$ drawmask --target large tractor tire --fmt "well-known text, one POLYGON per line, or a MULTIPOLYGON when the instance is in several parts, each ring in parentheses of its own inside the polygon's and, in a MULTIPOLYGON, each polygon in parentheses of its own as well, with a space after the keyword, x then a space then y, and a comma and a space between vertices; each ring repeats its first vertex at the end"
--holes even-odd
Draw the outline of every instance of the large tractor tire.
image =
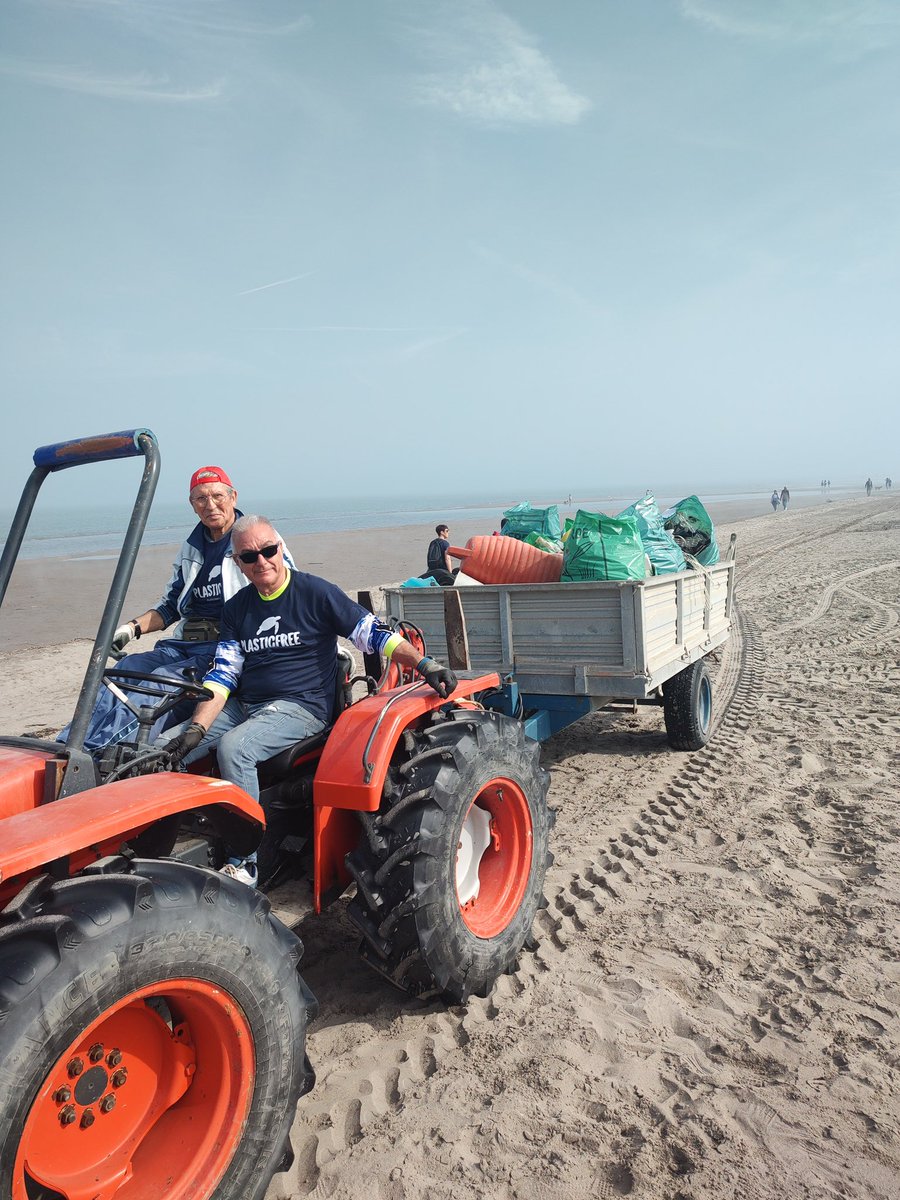
POLYGON ((701 658, 663 684, 663 697, 664 719, 669 743, 675 750, 690 751, 702 748, 709 741, 712 712, 712 686, 706 661, 701 658))
POLYGON ((274 1173, 291 1165, 289 1133, 298 1100, 314 1081, 304 1050, 306 1026, 316 1004, 297 972, 302 948, 297 938, 270 916, 268 901, 256 891, 210 871, 179 864, 117 858, 103 860, 79 876, 54 883, 45 876, 28 885, 0 916, 0 1195, 8 1200, 109 1200, 165 1196, 167 1200, 261 1200, 274 1173))
POLYGON ((548 841, 551 814, 546 805, 549 776, 539 765, 539 745, 526 739, 520 722, 488 711, 458 709, 418 732, 408 731, 390 769, 379 814, 365 821, 360 846, 346 858, 358 891, 350 903, 350 915, 363 934, 361 956, 396 985, 420 997, 440 993, 454 1002, 465 1002, 470 995, 487 996, 499 976, 514 969, 523 946, 530 941, 535 914, 544 903, 543 886, 550 857, 548 841))

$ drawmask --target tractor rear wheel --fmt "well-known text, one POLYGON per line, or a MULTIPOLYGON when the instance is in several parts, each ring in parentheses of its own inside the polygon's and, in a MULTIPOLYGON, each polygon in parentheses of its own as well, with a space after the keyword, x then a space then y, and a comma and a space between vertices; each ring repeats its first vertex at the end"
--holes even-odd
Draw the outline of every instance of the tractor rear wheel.
POLYGON ((457 1003, 473 995, 487 996, 500 974, 512 972, 523 946, 529 941, 536 912, 544 905, 543 884, 549 863, 548 840, 552 815, 545 804, 550 777, 539 765, 539 744, 526 740, 520 722, 489 711, 456 709, 422 731, 408 731, 389 771, 383 804, 374 820, 366 823, 359 847, 346 860, 358 886, 348 911, 363 934, 362 957, 399 987, 419 996, 440 992, 457 1003))
POLYGON ((298 974, 301 943, 272 917, 264 895, 215 873, 172 862, 102 860, 77 877, 53 883, 47 876, 28 884, 0 916, 0 1195, 16 1200, 112 1200, 134 1196, 166 1196, 168 1200, 260 1200, 274 1173, 292 1161, 288 1137, 298 1100, 314 1080, 304 1053, 306 1025, 316 1005, 298 974))
POLYGON ((709 741, 712 712, 712 686, 706 662, 701 658, 668 680, 663 685, 663 697, 664 719, 669 743, 675 750, 690 751, 702 748, 709 741))

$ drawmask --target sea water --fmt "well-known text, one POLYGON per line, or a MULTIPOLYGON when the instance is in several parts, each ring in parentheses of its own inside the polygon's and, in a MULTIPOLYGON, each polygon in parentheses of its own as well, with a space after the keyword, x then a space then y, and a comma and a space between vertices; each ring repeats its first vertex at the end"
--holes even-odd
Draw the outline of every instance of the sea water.
MULTIPOLYGON (((452 542, 454 522, 464 522, 468 529, 480 525, 487 535, 498 528, 504 509, 512 507, 520 498, 487 494, 463 496, 394 496, 335 498, 309 498, 254 500, 253 510, 270 518, 285 537, 332 531, 375 529, 407 525, 433 528, 438 522, 450 525, 452 542)), ((20 554, 20 558, 67 557, 71 559, 117 557, 131 512, 130 504, 81 505, 55 506, 43 493, 38 497, 20 554)), ((153 505, 142 541, 143 546, 179 544, 196 520, 187 502, 176 503, 161 501, 153 505)), ((628 491, 623 487, 618 495, 573 494, 565 497, 531 497, 535 505, 557 504, 562 515, 573 514, 578 508, 615 514, 645 493, 643 487, 628 491)), ((730 501, 759 501, 761 514, 768 510, 769 489, 735 491, 697 490, 705 505, 730 501)), ((0 508, 0 534, 5 539, 15 510, 0 508)), ((686 493, 655 494, 663 510, 686 493)))

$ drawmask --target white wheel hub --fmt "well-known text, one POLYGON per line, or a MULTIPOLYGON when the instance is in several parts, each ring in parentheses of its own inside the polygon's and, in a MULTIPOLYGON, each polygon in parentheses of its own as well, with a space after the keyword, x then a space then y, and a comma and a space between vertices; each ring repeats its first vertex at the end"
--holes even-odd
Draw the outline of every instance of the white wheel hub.
POLYGON ((459 903, 462 907, 478 897, 480 887, 479 869, 483 855, 491 843, 492 838, 490 828, 491 814, 473 804, 465 818, 461 832, 456 865, 456 884, 459 903))

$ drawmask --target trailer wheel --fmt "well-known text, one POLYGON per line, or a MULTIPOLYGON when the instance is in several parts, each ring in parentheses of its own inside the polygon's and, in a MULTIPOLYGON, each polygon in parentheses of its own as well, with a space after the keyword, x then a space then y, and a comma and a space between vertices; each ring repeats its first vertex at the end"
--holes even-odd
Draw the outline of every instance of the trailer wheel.
POLYGON ((105 859, 78 877, 54 883, 46 876, 28 885, 0 916, 0 1195, 16 1200, 166 1196, 168 1200, 260 1200, 274 1173, 292 1162, 288 1134, 299 1098, 314 1080, 304 1053, 306 1022, 315 1012, 315 1002, 296 972, 302 950, 298 939, 271 917, 265 896, 215 873, 176 863, 105 859))
POLYGON ((664 718, 669 744, 676 750, 690 751, 702 748, 709 739, 712 711, 712 686, 706 661, 701 658, 663 684, 663 696, 664 718))
POLYGON ((349 912, 362 933, 361 956, 400 988, 421 996, 440 992, 455 1002, 464 1002, 470 994, 487 995, 500 975, 511 972, 530 935, 537 909, 544 905, 543 884, 550 857, 548 840, 552 814, 546 808, 549 775, 539 767, 539 744, 526 740, 520 722, 482 710, 455 710, 430 727, 403 735, 406 744, 391 766, 381 809, 346 862, 358 885, 349 912))

